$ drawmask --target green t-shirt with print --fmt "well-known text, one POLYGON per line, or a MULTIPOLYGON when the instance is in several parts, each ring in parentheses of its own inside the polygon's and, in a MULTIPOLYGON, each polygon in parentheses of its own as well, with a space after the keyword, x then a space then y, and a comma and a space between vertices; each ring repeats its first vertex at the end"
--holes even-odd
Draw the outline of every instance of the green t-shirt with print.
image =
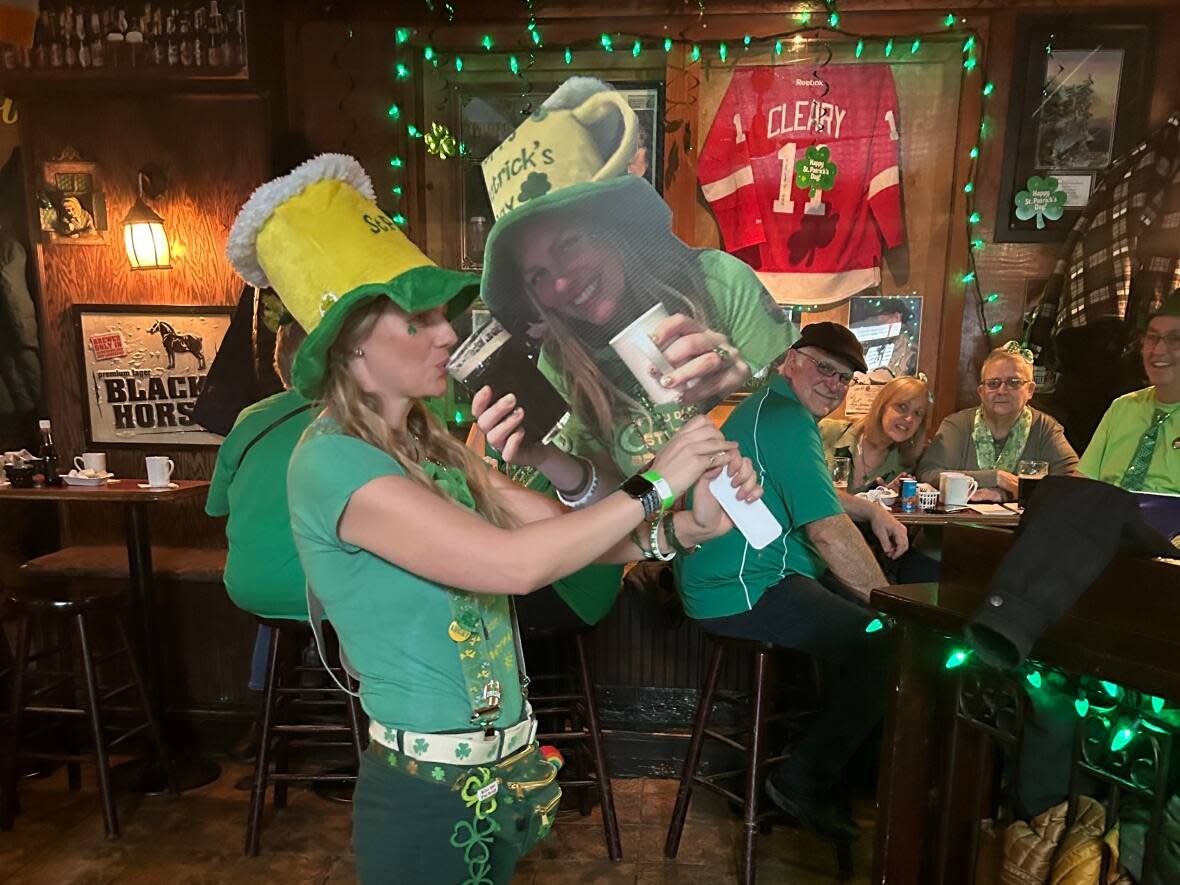
MULTIPOLYGON (((419 576, 339 538, 338 525, 353 493, 380 476, 404 476, 406 471, 391 455, 343 432, 335 421, 323 415, 307 429, 290 462, 288 488, 293 534, 308 581, 322 603, 348 657, 360 675, 360 700, 367 714, 384 726, 426 733, 470 731, 472 707, 460 655, 463 647, 448 634, 453 617, 451 594, 463 593, 477 606, 483 622, 479 664, 502 686, 501 713, 496 725, 504 728, 521 720, 523 708, 508 597, 454 590, 419 576)), ((457 506, 474 507, 462 472, 428 463, 421 466, 457 506)), ((445 535, 438 537, 436 556, 473 555, 473 551, 455 550, 445 535)))
POLYGON ((776 374, 760 391, 743 400, 721 427, 726 438, 738 442, 742 453, 751 458, 764 487, 763 500, 785 531, 762 550, 752 549, 737 529, 705 542, 695 555, 675 559, 677 579, 686 613, 694 619, 725 617, 751 610, 764 592, 792 573, 818 579, 827 569, 826 564, 808 538, 804 528, 810 522, 844 513, 831 480, 815 416, 802 405, 785 379, 776 374))
MULTIPOLYGON (((766 290, 751 268, 739 259, 718 250, 701 250, 699 259, 706 290, 711 298, 718 332, 725 335, 741 353, 755 375, 762 372, 798 338, 797 330, 766 290)), ((673 403, 621 416, 616 420, 609 456, 624 476, 647 464, 680 426, 698 412, 673 403)), ((644 401, 642 388, 614 351, 608 346, 590 353, 608 381, 640 403, 644 401)), ((583 456, 602 451, 603 446, 590 432, 581 416, 572 414, 557 441, 561 448, 583 456)), ((539 366, 565 399, 569 401, 570 385, 565 377, 556 370, 543 351, 539 366)))

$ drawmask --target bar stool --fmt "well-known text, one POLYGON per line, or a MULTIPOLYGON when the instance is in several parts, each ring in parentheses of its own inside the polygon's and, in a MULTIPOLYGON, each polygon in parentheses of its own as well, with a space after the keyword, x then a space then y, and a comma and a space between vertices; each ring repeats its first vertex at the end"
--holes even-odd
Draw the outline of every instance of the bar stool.
MULTIPOLYGON (((756 877, 756 842, 759 829, 777 811, 762 812, 759 807, 765 773, 771 765, 782 760, 784 756, 768 756, 765 744, 765 727, 772 717, 767 712, 767 688, 770 682, 770 661, 776 645, 709 635, 712 652, 696 714, 665 845, 665 857, 676 858, 694 787, 699 786, 722 796, 743 810, 743 840, 740 880, 744 885, 753 885, 756 877), (753 676, 749 707, 750 717, 748 726, 741 727, 736 735, 711 729, 709 724, 726 647, 750 649, 753 653, 753 676), (697 773, 705 738, 716 740, 747 755, 746 768, 707 775, 697 773), (724 782, 739 777, 744 779, 744 792, 740 795, 724 786, 724 782), (736 739, 744 733, 748 735, 746 744, 736 739)), ((851 843, 835 842, 839 880, 845 881, 853 877, 851 843)))
MULTIPOLYGON (((329 784, 355 784, 363 745, 362 715, 356 698, 343 692, 334 683, 325 688, 299 685, 305 673, 328 674, 324 667, 305 667, 297 663, 303 639, 312 634, 306 621, 259 618, 257 623, 271 628, 259 747, 256 759, 245 841, 245 855, 259 855, 263 813, 267 788, 273 784, 273 804, 276 809, 286 808, 288 787, 292 783, 329 784), (294 747, 324 749, 347 747, 352 750, 353 762, 351 773, 323 769, 290 771, 290 751, 294 747), (313 712, 342 706, 346 709, 347 723, 324 721, 324 716, 312 717, 313 712), (296 722, 295 713, 305 708, 309 714, 296 722), (269 770, 274 759, 274 771, 269 770)), ((330 670, 350 691, 356 691, 357 685, 340 666, 330 670)))
MULTIPOLYGON (((131 602, 126 587, 93 585, 77 589, 53 586, 11 592, 7 598, 8 610, 17 620, 17 640, 10 702, 9 747, 4 759, 4 812, 0 814, 0 828, 11 829, 19 801, 17 790, 19 761, 23 758, 67 761, 70 791, 80 789, 80 762, 94 760, 107 839, 118 839, 120 832, 111 783, 109 758, 111 750, 146 731, 155 758, 168 772, 169 764, 159 725, 152 714, 140 666, 128 634, 124 611, 131 602), (24 731, 25 717, 31 715, 59 721, 87 717, 93 742, 92 753, 31 751, 21 744, 54 726, 53 720, 37 731, 24 731), (34 641, 32 628, 34 619, 69 620, 79 651, 76 658, 67 633, 61 645, 49 646, 34 641), (93 620, 104 617, 115 625, 118 644, 113 651, 97 655, 92 644, 93 620), (125 657, 131 680, 115 685, 100 685, 99 666, 125 657), (112 738, 108 738, 107 713, 136 714, 142 721, 112 738), (75 687, 80 680, 84 686, 76 704, 50 703, 47 696, 63 686, 75 687), (134 692, 135 707, 110 705, 111 700, 128 691, 134 692), (59 669, 30 665, 56 656, 66 659, 59 669)), ((71 750, 75 738, 70 734, 71 750)))
MULTIPOLYGON (((558 745, 573 744, 572 756, 576 756, 578 774, 573 777, 559 777, 562 787, 579 789, 581 794, 581 814, 589 814, 591 807, 589 790, 597 791, 602 813, 604 832, 609 858, 615 862, 622 861, 622 850, 594 685, 587 658, 585 638, 592 628, 574 630, 572 635, 575 658, 573 672, 530 675, 530 687, 545 684, 556 684, 553 693, 529 692, 529 699, 539 723, 538 742, 558 745), (548 721, 568 724, 568 729, 540 731, 548 721)), ((547 640, 566 648, 571 634, 565 631, 547 631, 542 628, 524 627, 526 642, 535 643, 539 640, 547 640)))

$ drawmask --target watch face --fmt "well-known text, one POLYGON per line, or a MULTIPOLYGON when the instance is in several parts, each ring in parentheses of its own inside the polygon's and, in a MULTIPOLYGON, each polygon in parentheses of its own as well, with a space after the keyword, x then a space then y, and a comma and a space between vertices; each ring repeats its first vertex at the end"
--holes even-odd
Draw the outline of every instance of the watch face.
POLYGON ((621 486, 622 490, 633 497, 639 498, 646 494, 654 489, 653 482, 642 476, 637 474, 628 478, 621 486))

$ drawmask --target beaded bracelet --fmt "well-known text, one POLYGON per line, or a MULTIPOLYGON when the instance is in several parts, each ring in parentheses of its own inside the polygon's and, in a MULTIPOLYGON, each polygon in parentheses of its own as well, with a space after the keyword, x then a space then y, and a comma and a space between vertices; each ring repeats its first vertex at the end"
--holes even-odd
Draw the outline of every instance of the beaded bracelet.
POLYGON ((584 480, 584 489, 578 497, 574 498, 569 497, 559 489, 555 489, 558 499, 564 504, 573 509, 587 505, 598 488, 598 476, 594 464, 588 459, 578 457, 578 460, 582 461, 588 469, 588 479, 584 480))
POLYGON ((630 539, 641 552, 645 560, 650 560, 654 559, 652 552, 649 548, 644 547, 638 529, 638 528, 632 530, 629 536, 630 539))
POLYGON ((659 528, 664 522, 665 514, 661 514, 658 518, 651 523, 650 537, 651 547, 651 551, 653 558, 662 562, 670 562, 676 555, 675 551, 666 554, 660 549, 658 541, 659 528))
POLYGON ((683 556, 688 556, 698 551, 702 546, 698 544, 694 545, 690 548, 686 548, 680 541, 676 534, 674 526, 674 519, 675 513, 670 513, 665 524, 665 528, 666 538, 675 552, 683 556))

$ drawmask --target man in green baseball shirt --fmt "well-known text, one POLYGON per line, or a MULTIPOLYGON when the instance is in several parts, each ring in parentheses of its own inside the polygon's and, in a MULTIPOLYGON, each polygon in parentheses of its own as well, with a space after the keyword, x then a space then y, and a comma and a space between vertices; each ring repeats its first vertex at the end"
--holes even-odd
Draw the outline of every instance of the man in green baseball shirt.
POLYGON ((759 551, 751 548, 739 531, 706 542, 698 553, 675 560, 685 611, 711 634, 762 641, 816 655, 829 666, 823 710, 804 739, 767 779, 768 794, 782 809, 831 838, 849 839, 858 831, 854 820, 830 798, 846 764, 882 716, 885 702, 885 642, 880 634, 864 632, 876 615, 866 606, 871 590, 888 584, 872 552, 851 519, 868 522, 887 555, 897 558, 909 547, 904 527, 878 504, 838 492, 833 486, 817 422, 842 404, 854 372, 867 370, 860 343, 846 327, 826 322, 807 325, 769 384, 736 407, 722 431, 752 458, 763 482, 765 502, 784 530, 782 536, 759 551))

